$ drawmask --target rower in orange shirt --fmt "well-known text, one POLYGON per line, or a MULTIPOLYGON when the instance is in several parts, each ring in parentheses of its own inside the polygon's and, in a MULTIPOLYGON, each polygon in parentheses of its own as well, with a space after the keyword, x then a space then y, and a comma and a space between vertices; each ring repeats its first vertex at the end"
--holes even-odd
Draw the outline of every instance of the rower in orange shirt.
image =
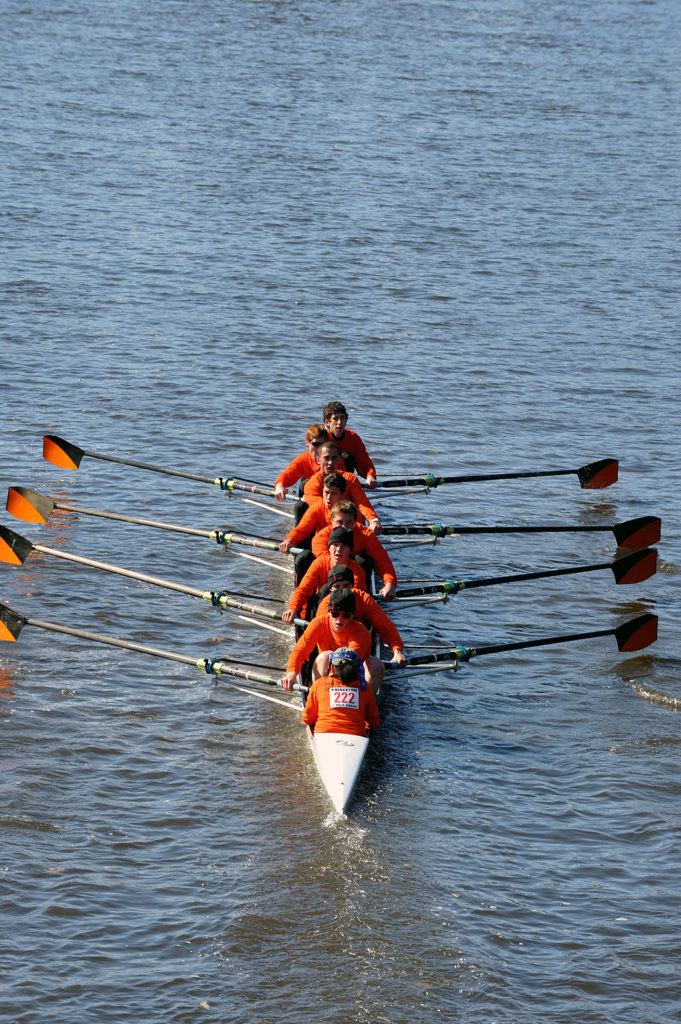
MULTIPOLYGON (((301 480, 309 480, 319 469, 317 454, 318 447, 329 440, 328 430, 322 424, 312 424, 305 433, 305 440, 306 450, 294 458, 289 464, 277 477, 274 484, 275 497, 279 500, 284 500, 288 489, 292 487, 301 480)), ((341 458, 340 470, 345 470, 346 466, 341 458)))
MULTIPOLYGON (((337 446, 330 442, 326 442, 318 448, 319 470, 306 484, 304 489, 303 498, 309 505, 313 499, 322 497, 323 479, 330 473, 338 471, 340 456, 337 446)), ((380 533, 381 529, 379 517, 368 499, 356 475, 343 470, 342 475, 346 478, 347 486, 344 496, 356 505, 361 516, 367 521, 368 527, 372 532, 380 533)))
POLYGON ((358 515, 356 506, 351 501, 344 499, 337 502, 330 510, 330 524, 316 532, 311 543, 313 552, 317 557, 328 549, 328 541, 332 530, 339 527, 352 530, 354 538, 353 549, 353 558, 364 569, 367 579, 373 570, 382 580, 380 595, 385 601, 393 600, 397 585, 397 577, 396 570, 385 548, 376 535, 371 531, 357 522, 358 515))
MULTIPOLYGON (((331 594, 341 588, 349 589, 355 595, 355 618, 369 629, 374 631, 384 644, 392 649, 393 654, 392 661, 399 667, 406 665, 406 658, 404 654, 404 643, 395 625, 369 593, 354 587, 352 571, 349 566, 340 563, 329 569, 327 585, 329 592, 320 599, 316 615, 322 615, 327 613, 331 594)), ((371 657, 374 664, 370 666, 370 673, 375 686, 381 683, 384 672, 383 664, 378 658, 371 657)))
POLYGON ((348 565, 353 573, 353 584, 357 589, 366 590, 366 577, 364 572, 352 558, 353 533, 349 530, 339 529, 330 533, 328 551, 315 559, 294 591, 282 616, 284 622, 291 623, 301 609, 305 608, 310 600, 328 581, 329 569, 339 564, 348 565))
POLYGON ((377 476, 374 464, 367 452, 360 435, 346 428, 348 416, 345 406, 339 401, 328 402, 323 411, 324 424, 329 434, 329 439, 336 444, 348 470, 355 471, 365 478, 367 486, 372 489, 376 486, 377 476))
POLYGON ((302 712, 302 722, 318 733, 329 732, 365 736, 369 730, 379 728, 380 720, 374 692, 371 687, 366 685, 361 664, 355 651, 350 648, 339 648, 329 656, 329 674, 316 680, 309 691, 305 707, 302 712))
POLYGON ((291 689, 305 662, 315 649, 319 651, 312 668, 312 681, 328 674, 329 654, 341 647, 349 647, 356 651, 359 659, 364 663, 371 654, 371 636, 368 630, 354 619, 355 597, 350 591, 342 589, 334 592, 330 600, 328 613, 312 620, 298 640, 290 654, 281 684, 284 689, 291 689))
POLYGON ((324 478, 321 498, 314 500, 298 524, 291 528, 279 546, 280 550, 285 553, 289 551, 291 547, 300 547, 309 539, 311 543, 317 532, 324 529, 330 524, 332 507, 342 500, 348 483, 342 473, 330 473, 324 478))

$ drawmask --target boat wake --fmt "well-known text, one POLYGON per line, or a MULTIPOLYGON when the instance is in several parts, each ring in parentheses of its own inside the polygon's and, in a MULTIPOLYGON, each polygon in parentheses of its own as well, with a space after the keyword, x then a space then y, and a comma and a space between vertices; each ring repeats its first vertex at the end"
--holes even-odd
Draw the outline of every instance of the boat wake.
POLYGON ((652 689, 640 683, 633 685, 634 690, 639 696, 648 701, 675 711, 681 711, 681 698, 667 694, 662 691, 652 689))

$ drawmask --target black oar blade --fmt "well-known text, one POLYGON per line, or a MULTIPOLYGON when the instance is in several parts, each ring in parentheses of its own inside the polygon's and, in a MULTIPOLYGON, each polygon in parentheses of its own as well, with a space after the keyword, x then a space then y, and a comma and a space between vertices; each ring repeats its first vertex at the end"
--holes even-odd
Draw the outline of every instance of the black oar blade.
POLYGON ((623 624, 615 629, 615 635, 620 651, 638 651, 657 641, 658 616, 652 614, 645 614, 623 624))
POLYGON ((16 641, 23 627, 27 621, 25 617, 8 606, 0 605, 0 640, 9 641, 16 641))
POLYGON ((33 549, 33 545, 25 538, 4 526, 0 523, 0 560, 10 564, 19 565, 23 564, 30 553, 33 549))
POLYGON ((634 548, 642 548, 652 546, 660 540, 661 534, 661 518, 650 516, 644 516, 613 526, 613 532, 618 546, 622 546, 634 548))
POLYGON ((655 574, 657 565, 657 551, 652 548, 647 548, 616 559, 611 566, 617 584, 632 584, 642 582, 655 574))
POLYGON ((603 459, 584 466, 577 470, 578 479, 582 488, 589 489, 598 489, 605 488, 616 482, 618 478, 618 460, 612 459, 603 459))
POLYGON ((61 468, 70 469, 78 469, 85 452, 77 446, 55 435, 44 435, 43 440, 43 457, 51 463, 61 468))
POLYGON ((50 499, 30 489, 17 486, 13 486, 8 489, 6 508, 11 515, 20 520, 33 523, 46 523, 51 513, 55 507, 55 503, 50 499))

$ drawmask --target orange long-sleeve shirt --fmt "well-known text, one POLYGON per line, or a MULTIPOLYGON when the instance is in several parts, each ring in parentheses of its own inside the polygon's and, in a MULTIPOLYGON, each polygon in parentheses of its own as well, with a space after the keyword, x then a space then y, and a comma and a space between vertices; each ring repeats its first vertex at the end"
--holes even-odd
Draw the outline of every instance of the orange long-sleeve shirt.
MULTIPOLYGON (((285 539, 290 542, 292 546, 297 546, 306 538, 330 525, 330 511, 325 504, 323 498, 313 500, 301 518, 298 524, 288 532, 285 539)), ((325 549, 328 553, 328 541, 325 549)))
MULTIPOLYGON (((289 610, 297 611, 304 607, 309 598, 322 586, 328 582, 328 576, 331 565, 331 557, 327 549, 327 553, 316 558, 312 563, 298 586, 294 591, 287 606, 289 610)), ((347 564, 353 573, 354 578, 353 587, 366 592, 366 577, 364 572, 355 561, 351 559, 347 564)))
MULTIPOLYGON (((394 652, 404 649, 404 644, 398 630, 377 602, 367 592, 352 588, 355 598, 355 618, 368 628, 374 629, 378 635, 394 652)), ((328 613, 328 608, 330 597, 330 593, 321 601, 317 613, 318 617, 328 613)))
MULTIPOLYGON (((376 573, 382 578, 383 582, 397 584, 397 577, 396 570, 386 550, 376 535, 369 529, 356 523, 353 528, 354 541, 353 548, 353 555, 364 554, 372 560, 376 573)), ((317 557, 328 550, 328 542, 332 527, 330 523, 327 527, 323 528, 316 532, 312 542, 312 551, 317 557)))
MULTIPOLYGON (((343 497, 353 502, 357 507, 360 513, 368 522, 379 519, 378 515, 369 501, 355 473, 342 472, 342 476, 345 477, 347 485, 343 497)), ((320 470, 312 477, 307 482, 304 489, 304 500, 309 504, 315 499, 322 496, 324 474, 320 470)))
POLYGON ((381 724, 374 693, 370 685, 362 690, 358 683, 343 684, 334 676, 324 676, 314 682, 309 692, 305 708, 302 713, 302 719, 305 725, 315 725, 315 732, 330 732, 365 736, 368 728, 376 729, 381 724))
POLYGON ((371 473, 377 476, 374 464, 370 457, 360 436, 355 432, 346 428, 340 441, 330 435, 330 439, 337 447, 342 456, 346 452, 353 457, 358 473, 365 478, 371 473))
MULTIPOLYGON (((308 449, 305 451, 296 456, 282 472, 277 477, 275 481, 275 486, 280 485, 286 488, 289 488, 302 479, 308 480, 319 471, 319 466, 308 449)), ((340 470, 345 470, 345 464, 341 461, 340 470)))
POLYGON ((333 629, 329 614, 313 619, 295 645, 289 656, 286 671, 298 674, 306 660, 316 647, 321 651, 336 650, 340 647, 349 647, 356 651, 361 661, 365 661, 371 651, 371 635, 365 627, 355 620, 351 620, 346 630, 341 633, 333 629))

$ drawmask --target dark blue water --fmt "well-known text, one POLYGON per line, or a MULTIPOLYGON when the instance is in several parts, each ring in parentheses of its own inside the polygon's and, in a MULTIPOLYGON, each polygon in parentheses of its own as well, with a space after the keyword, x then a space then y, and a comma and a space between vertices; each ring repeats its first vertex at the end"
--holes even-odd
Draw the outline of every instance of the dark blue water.
MULTIPOLYGON (((0 484, 29 486, 60 501, 208 529, 222 525, 279 538, 286 523, 213 487, 85 457, 79 472, 60 470, 41 459, 41 435, 55 432, 87 449, 209 476, 235 474, 270 481, 301 447, 303 433, 329 399, 342 399, 384 476, 399 472, 469 473, 574 468, 607 455, 620 459, 620 481, 605 491, 580 490, 576 476, 456 486, 382 506, 386 517, 478 524, 550 522, 601 525, 652 513, 664 519, 656 577, 618 588, 609 570, 461 593, 445 605, 399 612, 406 642, 484 644, 611 627, 646 610, 660 615, 659 642, 639 654, 620 654, 612 637, 479 659, 457 672, 410 676, 384 694, 383 720, 349 821, 332 822, 296 714, 230 690, 191 668, 30 628, 0 650, 2 805, 0 1008, 11 1022, 225 1021, 428 1024, 434 1021, 665 1024, 678 1019, 679 715, 640 697, 635 684, 679 697, 678 135, 678 8, 669 1, 552 4, 302 0, 98 5, 0 2, 1 118, 0 484)), ((28 615, 200 657, 231 656, 283 669, 288 641, 196 600, 34 551, 22 567, 0 566, 0 600, 28 615)), ((197 538, 56 513, 44 527, 21 524, 4 512, 1 522, 37 543, 203 589, 230 588, 265 599, 286 594, 286 576, 197 538)), ((394 555, 401 575, 488 576, 610 561, 616 550, 610 533, 463 537, 394 555)))

